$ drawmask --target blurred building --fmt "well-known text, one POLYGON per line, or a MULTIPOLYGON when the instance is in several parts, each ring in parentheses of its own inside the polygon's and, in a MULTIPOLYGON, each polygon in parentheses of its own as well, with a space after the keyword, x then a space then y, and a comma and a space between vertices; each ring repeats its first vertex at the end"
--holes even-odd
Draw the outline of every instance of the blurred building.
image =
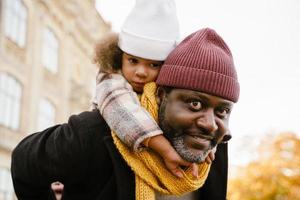
POLYGON ((95 0, 0 0, 0 200, 10 200, 14 198, 10 175, 11 151, 22 138, 31 133, 57 123, 65 122, 69 115, 89 109, 95 81, 96 68, 92 63, 93 47, 97 39, 110 30, 110 25, 105 23, 95 8, 95 0))

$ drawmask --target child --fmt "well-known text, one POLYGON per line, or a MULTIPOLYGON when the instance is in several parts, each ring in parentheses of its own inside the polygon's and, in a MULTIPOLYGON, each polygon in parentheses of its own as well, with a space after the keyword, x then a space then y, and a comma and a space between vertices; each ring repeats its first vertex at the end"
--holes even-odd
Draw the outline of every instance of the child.
MULTIPOLYGON (((137 0, 135 6, 125 22, 119 35, 112 33, 109 34, 96 45, 96 52, 95 61, 99 67, 99 72, 97 78, 96 94, 93 102, 94 108, 98 108, 100 112, 110 127, 127 146, 136 151, 144 147, 149 147, 158 153, 163 159, 167 168, 177 177, 183 176, 178 168, 180 166, 195 166, 181 158, 173 148, 169 142, 163 135, 163 133, 155 121, 146 110, 142 108, 139 102, 137 94, 141 94, 145 84, 156 80, 161 66, 164 60, 171 51, 175 48, 179 35, 179 28, 176 13, 175 4, 173 0, 157 0, 153 1, 143 0, 137 0)), ((197 175, 197 169, 193 169, 195 177, 197 175)))

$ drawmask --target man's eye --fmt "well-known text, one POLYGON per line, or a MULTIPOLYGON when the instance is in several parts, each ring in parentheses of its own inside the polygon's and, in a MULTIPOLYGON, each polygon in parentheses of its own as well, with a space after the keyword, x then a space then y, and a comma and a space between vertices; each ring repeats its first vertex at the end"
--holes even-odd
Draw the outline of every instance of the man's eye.
POLYGON ((190 101, 189 104, 190 108, 194 111, 199 111, 202 107, 202 105, 200 101, 190 101))
POLYGON ((227 118, 230 113, 230 109, 228 108, 221 108, 219 109, 218 109, 217 113, 220 117, 225 118, 227 118))
POLYGON ((139 63, 138 62, 138 60, 134 58, 128 58, 128 61, 133 64, 139 63))

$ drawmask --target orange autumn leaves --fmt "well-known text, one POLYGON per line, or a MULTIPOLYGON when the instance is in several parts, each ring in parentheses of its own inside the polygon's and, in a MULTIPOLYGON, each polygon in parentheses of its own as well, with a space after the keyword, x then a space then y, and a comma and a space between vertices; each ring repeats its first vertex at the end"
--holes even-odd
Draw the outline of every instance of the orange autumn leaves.
POLYGON ((251 162, 246 166, 238 168, 234 176, 229 180, 228 199, 232 200, 293 200, 300 199, 300 138, 292 133, 282 133, 276 136, 269 136, 262 140, 261 144, 257 150, 258 152, 258 158, 251 162))

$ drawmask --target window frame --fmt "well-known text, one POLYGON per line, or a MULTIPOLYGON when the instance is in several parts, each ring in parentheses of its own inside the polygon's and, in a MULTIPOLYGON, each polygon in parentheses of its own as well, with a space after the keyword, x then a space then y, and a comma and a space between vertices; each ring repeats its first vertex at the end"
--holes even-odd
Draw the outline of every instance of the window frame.
POLYGON ((26 44, 27 40, 27 34, 28 28, 27 30, 28 16, 28 10, 23 1, 21 0, 6 0, 4 6, 4 32, 5 36, 15 43, 17 45, 22 48, 24 48, 26 44))
POLYGON ((21 117, 22 101, 22 94, 23 90, 22 85, 15 77, 6 73, 0 73, 0 109, 1 113, 0 120, 0 125, 4 126, 13 130, 19 130, 20 128, 21 117))
POLYGON ((44 129, 54 125, 55 124, 56 112, 56 108, 55 106, 49 99, 42 97, 39 101, 38 117, 37 128, 39 130, 44 130, 44 129), (47 112, 50 111, 50 113, 47 112))
POLYGON ((14 192, 13 185, 10 172, 9 169, 2 167, 0 167, 0 199, 2 194, 4 197, 4 199, 11 200, 15 199, 14 198, 14 192))
POLYGON ((42 49, 42 65, 49 71, 53 74, 55 74, 58 72, 59 62, 59 42, 58 38, 54 32, 50 28, 46 27, 43 29, 42 49))

